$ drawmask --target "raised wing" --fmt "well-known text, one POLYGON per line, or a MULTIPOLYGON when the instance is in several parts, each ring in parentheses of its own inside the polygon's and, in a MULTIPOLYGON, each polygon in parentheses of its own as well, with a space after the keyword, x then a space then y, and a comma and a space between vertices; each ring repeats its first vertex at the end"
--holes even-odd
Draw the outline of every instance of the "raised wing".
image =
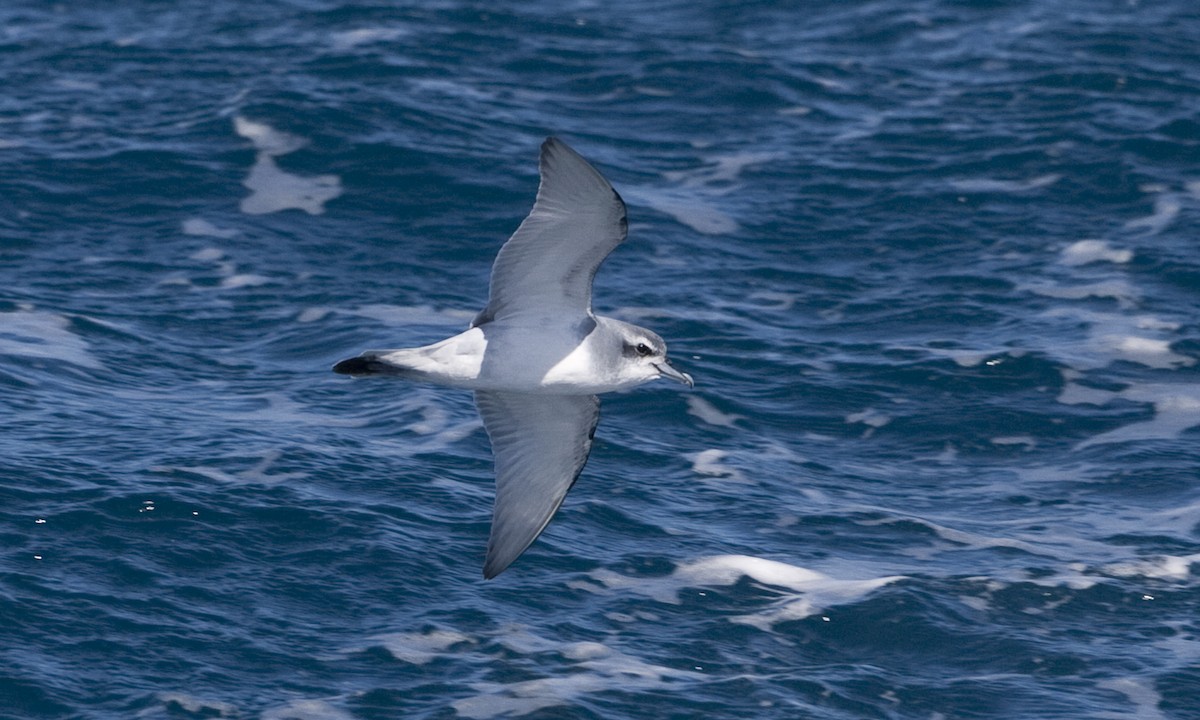
POLYGON ((539 165, 541 180, 534 208, 499 252, 492 269, 488 306, 473 320, 472 327, 496 319, 529 314, 537 318, 590 314, 592 281, 598 267, 611 251, 625 239, 627 232, 625 203, 600 173, 560 139, 550 137, 542 144, 539 165))
POLYGON ((592 395, 538 395, 477 390, 475 399, 493 448, 496 474, 496 493, 492 525, 483 575, 489 579, 506 569, 544 530, 579 475, 588 457, 599 416, 599 399, 592 395))

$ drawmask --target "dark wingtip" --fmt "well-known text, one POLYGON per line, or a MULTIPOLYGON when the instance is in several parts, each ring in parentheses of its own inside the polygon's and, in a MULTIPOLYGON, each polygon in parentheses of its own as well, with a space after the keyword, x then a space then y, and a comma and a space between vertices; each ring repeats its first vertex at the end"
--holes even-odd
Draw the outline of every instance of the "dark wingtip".
POLYGON ((491 580, 503 573, 524 553, 524 550, 516 556, 504 561, 492 555, 489 548, 489 553, 485 560, 483 568, 483 577, 487 580, 491 580))
POLYGON ((372 364, 370 361, 360 356, 343 360, 335 364, 332 368, 333 372, 348 375, 367 375, 373 373, 372 364))
POLYGON ((512 561, 501 566, 494 558, 489 555, 485 562, 482 573, 485 580, 491 580, 506 570, 512 561))

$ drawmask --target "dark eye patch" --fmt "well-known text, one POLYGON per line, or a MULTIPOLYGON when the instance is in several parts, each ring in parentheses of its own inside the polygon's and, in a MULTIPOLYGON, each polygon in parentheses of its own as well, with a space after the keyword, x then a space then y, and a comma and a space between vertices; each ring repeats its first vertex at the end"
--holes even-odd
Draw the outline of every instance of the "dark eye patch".
POLYGON ((654 351, 644 343, 638 343, 635 349, 638 355, 644 357, 650 355, 654 351))

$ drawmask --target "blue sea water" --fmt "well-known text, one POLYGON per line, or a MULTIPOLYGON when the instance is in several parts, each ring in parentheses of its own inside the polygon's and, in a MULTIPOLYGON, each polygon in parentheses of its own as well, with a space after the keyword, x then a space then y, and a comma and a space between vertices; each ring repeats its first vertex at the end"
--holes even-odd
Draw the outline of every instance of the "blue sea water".
POLYGON ((820 718, 1200 718, 1200 12, 1190 0, 1022 2, 427 2, 153 3, 8 3, 0 12, 0 718, 820 718), (596 310, 656 329, 697 388, 658 383, 605 398, 593 456, 556 520, 525 556, 495 581, 480 578, 492 498, 491 451, 467 392, 334 376, 328 366, 365 348, 421 345, 461 330, 485 301, 490 260, 533 202, 539 141, 559 134, 602 169, 629 203, 630 237, 596 277, 596 310))

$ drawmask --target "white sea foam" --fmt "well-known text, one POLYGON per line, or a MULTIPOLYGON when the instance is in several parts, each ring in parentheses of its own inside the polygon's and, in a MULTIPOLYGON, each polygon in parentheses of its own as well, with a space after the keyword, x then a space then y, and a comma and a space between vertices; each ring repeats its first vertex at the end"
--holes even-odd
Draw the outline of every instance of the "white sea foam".
MULTIPOLYGON (((1148 516, 1148 519, 1141 519, 1140 528, 1153 527, 1161 533, 1173 532, 1180 538, 1192 538, 1195 533, 1195 528, 1200 527, 1200 501, 1189 504, 1157 511, 1148 516)), ((1130 531, 1137 532, 1137 528, 1130 531)))
POLYGON ((261 275, 246 273, 233 274, 222 279, 220 283, 220 288, 225 289, 236 289, 246 287, 253 287, 265 285, 273 281, 269 278, 261 275))
POLYGON ((1159 657, 1171 658, 1179 667, 1195 668, 1200 665, 1200 640, 1193 631, 1195 627, 1190 619, 1181 619, 1177 620, 1165 619, 1160 624, 1161 629, 1169 631, 1165 633, 1158 633, 1157 638, 1152 644, 1159 657))
POLYGON ((1000 547, 1018 549, 1034 555, 1055 556, 1051 548, 1042 546, 1036 541, 1021 540, 1008 537, 998 537, 954 528, 923 518, 904 516, 891 516, 880 520, 859 520, 859 524, 868 526, 875 525, 891 524, 902 521, 915 523, 926 526, 940 538, 970 550, 976 550, 1000 547))
POLYGON ((441 326, 459 325, 472 319, 476 313, 467 310, 445 309, 436 309, 428 305, 417 305, 413 306, 380 304, 360 305, 352 310, 343 309, 338 312, 350 315, 368 318, 378 321, 388 326, 435 325, 441 326))
POLYGON ((939 453, 931 458, 936 462, 943 465, 954 465, 958 460, 959 453, 958 449, 947 443, 939 453))
POLYGON ((300 699, 291 701, 282 706, 266 710, 260 715, 261 720, 353 720, 354 716, 347 711, 334 706, 327 701, 319 699, 300 699))
POLYGON ((436 403, 430 402, 420 407, 421 420, 404 426, 406 430, 423 435, 427 435, 440 432, 449 426, 451 416, 447 409, 436 403))
POLYGON ((1113 334, 1099 334, 1094 337, 1094 344, 1100 348, 1108 351, 1120 359, 1138 363, 1152 368, 1171 369, 1180 366, 1189 366, 1195 363, 1194 358, 1173 352, 1170 348, 1170 342, 1166 340, 1129 335, 1113 334))
MULTIPOLYGON (((796 301, 802 296, 798 293, 763 290, 751 292, 742 296, 725 299, 708 299, 706 304, 710 312, 717 311, 735 310, 737 314, 729 315, 731 319, 744 323, 747 317, 762 317, 764 313, 776 313, 790 318, 794 312, 796 301)), ((687 257, 676 254, 673 258, 664 258, 660 263, 664 265, 677 263, 681 266, 687 265, 689 261, 687 257)), ((831 314, 836 314, 840 318, 839 310, 819 311, 827 320, 831 314)))
POLYGON ((604 569, 595 571, 590 575, 605 588, 627 590, 650 597, 660 602, 679 604, 678 594, 688 588, 733 585, 746 576, 762 584, 788 590, 767 610, 729 617, 730 622, 750 625, 766 630, 778 622, 801 619, 817 613, 823 608, 857 601, 876 589, 903 578, 903 576, 890 576, 857 580, 836 579, 813 570, 769 559, 742 555, 723 555, 699 559, 679 566, 669 576, 657 578, 639 578, 626 576, 604 569))
POLYGON ((409 86, 415 91, 425 92, 470 101, 493 102, 498 98, 496 92, 479 85, 473 85, 446 77, 415 78, 408 81, 409 86))
POLYGON ((88 342, 70 330, 71 322, 66 316, 38 310, 29 305, 21 305, 16 311, 0 312, 0 354, 65 362, 91 369, 99 369, 104 366, 90 353, 88 342))
POLYGON ((1085 440, 1076 446, 1077 450, 1101 444, 1162 439, 1177 439, 1182 432, 1200 425, 1200 384, 1170 383, 1147 383, 1133 384, 1120 391, 1108 391, 1091 388, 1068 382, 1058 397, 1058 401, 1065 404, 1086 404, 1103 405, 1118 398, 1134 402, 1154 404, 1155 416, 1150 420, 1128 424, 1085 440))
POLYGON ((686 397, 689 413, 706 423, 714 426, 734 428, 737 422, 746 419, 740 415, 722 412, 709 402, 699 395, 691 394, 686 397))
POLYGON ((428 431, 424 422, 408 426, 409 430, 420 433, 424 429, 429 436, 424 443, 413 446, 413 452, 440 452, 463 439, 471 436, 484 425, 481 420, 468 420, 463 422, 456 422, 447 424, 435 431, 428 431))
POLYGON ((344 51, 368 44, 390 42, 411 34, 411 31, 405 28, 393 27, 376 27, 372 28, 361 28, 352 30, 332 32, 330 36, 331 43, 335 49, 344 51))
POLYGON ((1010 180, 987 178, 963 179, 951 181, 951 187, 955 190, 961 192, 984 193, 1016 193, 1039 189, 1049 186, 1061 180, 1062 174, 1047 174, 1024 180, 1010 180))
POLYGON ((247 458, 243 455, 215 457, 213 466, 161 465, 151 466, 149 471, 164 474, 187 473, 206 478, 215 482, 234 485, 243 485, 247 483, 271 485, 309 478, 309 472, 291 472, 269 473, 268 471, 284 455, 281 450, 275 449, 264 452, 253 466, 247 469, 232 473, 226 471, 215 465, 243 464, 247 458))
POLYGON ((341 195, 340 177, 333 175, 323 175, 312 177, 304 177, 282 171, 270 155, 260 153, 243 185, 252 191, 251 195, 243 199, 240 206, 241 211, 251 215, 272 213, 288 209, 299 209, 314 215, 323 213, 325 203, 341 195))
MULTIPOLYGON (((161 692, 157 696, 161 703, 169 707, 176 706, 183 711, 196 716, 230 718, 237 717, 239 713, 237 706, 227 702, 200 698, 181 692, 161 692)), ((148 708, 138 713, 138 718, 160 713, 160 708, 148 708)))
POLYGON ((1134 707, 1134 711, 1104 712, 1095 713, 1092 717, 1116 720, 1125 720, 1132 717, 1141 720, 1168 720, 1168 716, 1159 709, 1162 697, 1153 686, 1153 682, 1133 677, 1122 677, 1097 681, 1097 687, 1116 691, 1122 694, 1134 707))
MULTIPOLYGON (((847 118, 845 123, 847 129, 833 137, 831 141, 835 143, 871 137, 876 134, 884 124, 886 117, 883 113, 863 113, 858 115, 853 119, 847 118)), ((844 89, 844 85, 838 81, 829 79, 811 78, 827 88, 844 89)))
POLYGON ((476 720, 486 720, 497 717, 518 717, 546 708, 569 706, 582 696, 593 693, 617 690, 656 691, 685 680, 702 681, 708 678, 702 672, 683 670, 652 664, 620 651, 611 645, 597 642, 556 642, 531 634, 521 626, 505 628, 495 639, 512 651, 521 655, 554 653, 570 664, 570 670, 555 676, 509 683, 482 682, 472 684, 478 695, 454 701, 452 706, 459 716, 476 720))
MULTIPOLYGON (((229 290, 266 285, 277 281, 273 278, 253 273, 237 273, 237 264, 229 258, 225 251, 218 247, 205 247, 191 254, 188 259, 213 264, 216 274, 220 276, 220 282, 216 285, 197 286, 191 279, 174 274, 158 282, 158 286, 183 286, 190 289, 202 291, 229 290)), ((211 236, 213 234, 206 231, 198 234, 211 236)), ((232 235, 238 234, 235 230, 232 235)))
POLYGON ((381 646, 397 659, 415 665, 423 665, 447 653, 454 647, 460 645, 474 644, 474 639, 458 631, 440 628, 434 628, 423 632, 411 632, 391 633, 370 637, 362 644, 342 649, 342 654, 362 652, 373 647, 381 646))
POLYGON ((876 429, 883 427, 892 421, 892 417, 873 408, 867 408, 862 411, 850 414, 845 417, 846 424, 863 424, 867 426, 867 430, 864 433, 864 437, 870 437, 876 429))
POLYGON ((844 421, 851 424, 858 423, 863 423, 875 428, 882 427, 889 423, 892 418, 872 408, 868 408, 860 412, 847 415, 844 421))
POLYGON ((279 156, 293 152, 305 146, 308 142, 300 137, 286 132, 280 131, 264 123, 254 122, 239 116, 234 118, 234 129, 238 135, 250 140, 258 152, 273 156, 279 156))
POLYGON ((739 180, 741 174, 746 168, 765 163, 777 158, 775 154, 758 152, 744 152, 713 156, 704 167, 693 170, 665 172, 663 177, 684 187, 696 187, 710 189, 720 194, 725 194, 731 189, 729 185, 739 180))
POLYGON ((684 454, 692 463, 692 468, 694 472, 707 477, 722 478, 737 482, 747 481, 745 475, 738 469, 724 464, 724 460, 728 457, 729 452, 718 449, 709 449, 695 453, 684 454))
POLYGON ((753 300, 761 299, 775 303, 772 305, 755 305, 749 306, 749 309, 756 311, 764 311, 787 312, 791 310, 800 295, 797 293, 790 293, 774 291, 756 291, 748 295, 747 298, 753 300))
MULTIPOLYGON (((1073 590, 1086 590, 1096 586, 1100 582, 1096 577, 1086 574, 1087 566, 1082 563, 1069 563, 1064 566, 1048 573, 1041 569, 1036 574, 1026 570, 1010 569, 994 571, 987 576, 980 576, 980 580, 985 580, 990 593, 1007 588, 1015 584, 1029 584, 1051 588, 1067 588, 1073 590)), ((1048 602, 1060 604, 1066 600, 1048 602)), ((1046 610, 1044 605, 1041 610, 1046 610)))
POLYGON ((182 232, 187 235, 212 237, 224 239, 232 238, 239 235, 240 231, 230 228, 221 228, 206 220, 201 218, 190 218, 182 222, 182 232))
MULTIPOLYGON (((1051 572, 1041 570, 1035 573, 1015 568, 990 570, 985 579, 997 589, 1016 583, 1031 583, 1048 587, 1065 587, 1077 590, 1088 589, 1115 577, 1178 581, 1194 580, 1199 576, 1190 569, 1200 561, 1200 554, 1130 557, 1130 548, 1103 540, 1091 539, 1090 534, 1073 528, 1068 519, 1079 521, 1078 517, 1068 509, 1060 520, 1044 515, 1038 523, 1015 520, 998 523, 1005 535, 957 529, 920 517, 888 518, 860 522, 868 525, 893 523, 901 520, 924 525, 963 551, 971 552, 993 548, 1012 548, 1049 560, 1051 572)), ((1097 532, 1106 538, 1113 535, 1142 533, 1148 526, 1163 534, 1174 532, 1181 538, 1189 537, 1200 518, 1200 502, 1191 506, 1164 511, 1150 512, 1133 507, 1106 514, 1097 532)), ((1083 481, 1088 474, 1110 477, 1111 468, 1078 463, 1070 468, 1050 466, 1020 470, 1022 480, 1034 482, 1083 481)), ((944 554, 947 548, 920 550, 909 553, 922 559, 934 553, 944 554)))
MULTIPOLYGON (((239 409, 225 409, 222 417, 244 421, 256 421, 316 426, 361 427, 369 421, 362 419, 350 419, 333 417, 325 413, 313 410, 314 405, 301 403, 280 392, 267 392, 256 394, 245 393, 233 398, 239 409), (240 408, 251 402, 260 406, 253 409, 247 410, 240 408)), ((224 383, 210 383, 211 386, 224 387, 224 383)))
POLYGON ((739 225, 733 217, 711 204, 711 199, 694 191, 665 188, 632 188, 622 191, 629 200, 646 205, 673 218, 678 222, 701 234, 712 235, 730 234, 738 230, 739 225))
POLYGON ((95 81, 81 78, 63 77, 53 79, 52 83, 55 88, 70 91, 75 91, 87 93, 93 93, 101 90, 100 84, 95 81))
POLYGON ((1122 360, 1160 369, 1173 369, 1194 364, 1196 358, 1172 352, 1168 338, 1162 336, 1179 328, 1178 324, 1162 320, 1155 316, 1097 312, 1083 309, 1063 307, 1050 310, 1042 315, 1047 318, 1068 318, 1092 325, 1087 338, 1081 343, 1061 339, 1049 349, 1074 369, 1083 370, 1102 368, 1114 361, 1122 360))
POLYGON ((685 318, 692 321, 731 324, 736 324, 744 322, 743 318, 731 313, 723 311, 696 307, 680 308, 636 306, 622 306, 615 309, 610 315, 627 322, 637 323, 664 318, 685 318))
MULTIPOLYGON (((1150 315, 1128 312, 1140 304, 1142 292, 1125 277, 1108 277, 1090 283, 1066 285, 1043 280, 1025 283, 1021 288, 1039 295, 1066 300, 1086 300, 1092 298, 1110 298, 1116 301, 1122 312, 1100 312, 1079 306, 1063 306, 1044 312, 1041 317, 1053 319, 1065 318, 1089 325, 1086 339, 1079 341, 1060 334, 1047 350, 1077 370, 1099 369, 1115 361, 1131 362, 1158 369, 1173 369, 1194 364, 1196 359, 1171 350, 1171 334, 1178 330, 1179 324, 1150 315)), ((1120 265, 1129 262, 1134 257, 1131 250, 1116 248, 1102 240, 1081 240, 1070 245, 1061 252, 1060 263, 1070 268, 1103 261, 1120 265)))
POLYGON ((1116 392, 1094 388, 1074 383, 1067 383, 1063 388, 1057 399, 1060 403, 1071 405, 1084 404, 1103 405, 1116 396, 1116 392))
POLYGON ((1125 229, 1139 231, 1147 235, 1154 235, 1159 233, 1174 221, 1182 207, 1179 196, 1173 193, 1162 193, 1155 199, 1153 211, 1150 215, 1128 221, 1125 225, 1125 229))
POLYGON ((283 451, 279 449, 272 449, 263 453, 258 463, 246 470, 238 473, 239 478, 252 482, 266 484, 271 484, 307 478, 310 474, 304 471, 294 472, 268 473, 283 455, 283 451))
POLYGON ((265 124, 234 117, 235 131, 252 142, 258 151, 255 163, 243 183, 252 193, 241 201, 241 211, 248 214, 266 214, 288 209, 300 209, 311 214, 323 214, 325 203, 341 195, 342 191, 339 176, 325 175, 306 177, 288 173, 279 168, 275 158, 303 147, 307 141, 294 135, 276 130, 265 124))
POLYGON ((950 359, 961 367, 968 368, 976 367, 985 363, 990 366, 998 365, 1008 360, 1022 357, 1028 352, 1024 348, 998 347, 987 349, 980 349, 936 347, 913 345, 895 345, 893 349, 926 353, 935 357, 944 357, 950 359))
POLYGON ((421 436, 419 440, 409 436, 398 437, 394 439, 375 439, 376 450, 385 451, 396 457, 409 457, 422 454, 443 452, 450 446, 479 431, 483 423, 476 413, 468 413, 463 420, 447 411, 436 393, 420 391, 409 393, 404 409, 409 412, 419 412, 420 419, 403 426, 404 430, 421 436))
POLYGON ((330 308, 324 307, 311 307, 303 310, 297 316, 296 321, 300 323, 307 323, 320 321, 329 315, 334 311, 330 308))
POLYGON ((673 97, 676 93, 668 88, 643 85, 639 84, 632 87, 633 91, 644 96, 664 98, 665 97, 673 97))
POLYGON ((739 225, 733 217, 717 207, 717 199, 735 189, 741 173, 748 167, 766 162, 774 158, 772 154, 744 152, 711 157, 705 165, 691 170, 665 172, 664 176, 673 187, 628 187, 621 190, 628 198, 671 216, 681 223, 702 234, 715 235, 729 234, 737 231, 739 225))
POLYGON ((993 445, 1004 446, 1023 445, 1028 449, 1032 449, 1037 446, 1036 440, 1032 437, 1028 435, 1018 435, 1014 436, 1010 436, 994 437, 989 440, 993 445))
POLYGON ((1130 250, 1113 248, 1109 243, 1101 240, 1088 239, 1076 242, 1064 249, 1060 256, 1060 262, 1067 266, 1079 266, 1101 261, 1119 264, 1128 263, 1132 258, 1133 254, 1130 250))
POLYGON ((1192 577, 1191 566, 1200 562, 1200 553, 1181 556, 1164 555, 1151 558, 1112 563, 1100 567, 1101 572, 1115 577, 1142 577, 1154 579, 1175 580, 1186 580, 1192 577))
POLYGON ((989 358, 1001 353, 985 351, 954 348, 941 348, 921 347, 901 346, 897 349, 916 350, 926 352, 932 355, 949 358, 961 367, 967 368, 976 367, 989 358))
POLYGON ((189 258, 195 260, 203 262, 216 262, 222 260, 225 256, 224 251, 218 248, 212 247, 208 247, 200 250, 192 254, 189 258))
POLYGON ((1026 290, 1042 296, 1064 299, 1078 300, 1096 297, 1115 299, 1121 307, 1126 308, 1132 307, 1141 295, 1126 279, 1110 279, 1087 284, 1066 286, 1044 282, 1027 283, 1021 287, 1026 290))

